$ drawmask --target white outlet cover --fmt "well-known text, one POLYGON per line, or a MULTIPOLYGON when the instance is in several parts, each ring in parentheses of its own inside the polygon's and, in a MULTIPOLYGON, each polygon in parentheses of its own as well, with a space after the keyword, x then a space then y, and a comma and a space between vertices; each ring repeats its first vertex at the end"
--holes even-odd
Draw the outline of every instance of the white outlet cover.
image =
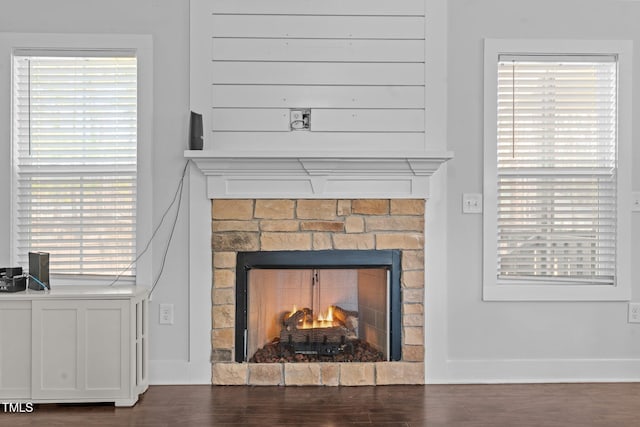
POLYGON ((159 324, 166 324, 170 325, 173 324, 174 320, 173 304, 160 304, 159 309, 159 324))

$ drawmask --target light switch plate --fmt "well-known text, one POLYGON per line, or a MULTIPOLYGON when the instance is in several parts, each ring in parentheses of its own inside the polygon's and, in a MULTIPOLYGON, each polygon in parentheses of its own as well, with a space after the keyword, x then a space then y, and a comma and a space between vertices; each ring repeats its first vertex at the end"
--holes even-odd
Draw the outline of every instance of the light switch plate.
POLYGON ((632 195, 632 211, 635 212, 640 212, 640 192, 633 192, 632 195))
POLYGON ((628 322, 631 323, 640 323, 640 303, 629 303, 628 308, 628 322))
POLYGON ((462 202, 463 206, 462 207, 463 213, 483 213, 483 199, 482 194, 478 193, 464 193, 462 198, 462 202))

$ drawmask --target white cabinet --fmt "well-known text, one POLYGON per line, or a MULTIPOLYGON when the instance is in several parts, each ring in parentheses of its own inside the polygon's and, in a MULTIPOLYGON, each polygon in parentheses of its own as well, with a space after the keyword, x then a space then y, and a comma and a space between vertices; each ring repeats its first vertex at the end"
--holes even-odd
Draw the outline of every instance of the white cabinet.
POLYGON ((7 301, 0 299, 0 401, 8 398, 21 399, 26 399, 30 398, 31 381, 31 301, 7 301))
POLYGON ((28 291, 0 296, 0 397, 6 400, 28 400, 36 403, 59 402, 113 402, 118 406, 132 406, 148 386, 147 369, 148 330, 147 321, 147 290, 130 287, 61 287, 44 292, 28 291))

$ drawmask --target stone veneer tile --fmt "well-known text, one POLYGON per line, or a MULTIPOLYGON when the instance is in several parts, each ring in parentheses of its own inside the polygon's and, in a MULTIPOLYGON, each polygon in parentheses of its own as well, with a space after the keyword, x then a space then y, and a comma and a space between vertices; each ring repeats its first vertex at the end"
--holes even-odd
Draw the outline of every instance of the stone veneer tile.
POLYGON ((424 250, 405 250, 402 254, 402 269, 406 271, 409 270, 423 270, 425 266, 424 250))
POLYGON ((211 361, 214 362, 231 362, 232 360, 232 351, 229 349, 221 349, 213 348, 211 354, 211 361))
POLYGON ((421 288, 415 289, 406 288, 402 290, 403 298, 403 303, 424 303, 424 289, 419 289, 421 288))
POLYGON ((330 233, 313 233, 313 250, 328 250, 333 248, 333 246, 330 233))
POLYGON ((337 215, 340 216, 346 216, 351 215, 352 212, 351 207, 351 200, 338 200, 337 209, 337 215))
POLYGON ((298 220, 260 220, 260 228, 263 232, 266 231, 292 232, 299 231, 300 227, 300 224, 298 220))
POLYGON ((375 367, 374 363, 344 363, 340 365, 340 386, 358 386, 375 385, 375 367))
POLYGON ((260 243, 261 250, 267 251, 284 250, 311 250, 311 233, 297 233, 275 232, 265 232, 261 234, 260 243))
POLYGON ((377 234, 376 237, 376 249, 411 249, 418 250, 424 249, 424 238, 422 233, 399 233, 377 234))
POLYGON ((364 224, 364 220, 362 217, 354 216, 349 216, 345 221, 345 233, 360 233, 364 232, 365 228, 364 224))
POLYGON ((248 220, 253 218, 253 200, 235 199, 218 199, 212 201, 212 219, 248 220))
POLYGON ((219 232, 242 231, 255 232, 259 230, 258 221, 249 221, 227 220, 212 220, 212 228, 213 232, 219 232))
POLYGON ((351 201, 351 214, 374 215, 389 215, 389 200, 383 199, 357 199, 351 201))
POLYGON ((381 362, 376 364, 376 385, 407 384, 424 384, 424 363, 399 362, 381 362))
POLYGON ((214 363, 212 367, 212 385, 247 385, 248 368, 248 364, 244 363, 214 363))
POLYGON ((318 200, 302 199, 297 201, 297 218, 302 219, 332 220, 336 218, 337 208, 337 200, 318 200))
POLYGON ((424 322, 424 316, 421 314, 408 314, 410 315, 405 315, 402 317, 402 321, 404 326, 423 326, 424 322))
POLYGON ((307 386, 308 385, 321 385, 321 369, 320 367, 321 363, 284 363, 284 381, 285 385, 307 386))
POLYGON ((213 254, 213 267, 217 269, 229 268, 234 269, 236 265, 236 252, 217 252, 213 254))
POLYGON ((249 373, 248 384, 256 386, 261 385, 271 386, 282 385, 283 383, 283 364, 279 363, 265 363, 261 364, 257 363, 249 363, 249 373))
POLYGON ((420 231, 424 230, 424 221, 423 217, 411 216, 398 216, 394 217, 388 216, 371 216, 366 218, 366 231, 370 232, 373 231, 420 231))
POLYGON ((424 362, 425 350, 424 346, 420 345, 406 345, 402 347, 402 357, 403 361, 412 362, 424 362))
POLYGON ((355 249, 374 249, 375 245, 375 240, 373 235, 369 234, 333 234, 333 243, 334 249, 344 250, 355 249))
POLYGON ((235 341, 235 328, 221 328, 217 329, 212 329, 212 348, 231 349, 234 347, 235 341))
POLYGON ((405 345, 423 345, 424 341, 424 332, 422 327, 411 327, 403 326, 403 335, 402 337, 405 345))
POLYGON ((274 219, 294 219, 294 214, 295 204, 294 200, 279 200, 262 199, 256 200, 255 207, 255 218, 274 219))
POLYGON ((425 199, 392 199, 390 202, 390 211, 392 215, 424 215, 425 211, 425 199))
POLYGON ((414 303, 412 304, 403 304, 403 314, 407 315, 410 314, 423 314, 424 312, 424 305, 420 303, 414 303))
POLYGON ((257 251, 259 247, 259 232, 238 232, 217 232, 212 234, 212 250, 215 252, 219 252, 257 251))
POLYGON ((339 386, 339 378, 340 368, 339 364, 335 363, 320 363, 321 371, 321 385, 328 386, 339 386))
POLYGON ((235 323, 235 305, 214 305, 212 308, 212 328, 230 328, 234 327, 235 323))
POLYGON ((354 199, 351 204, 352 210, 352 214, 377 215, 385 215, 389 214, 389 200, 385 199, 354 199))
POLYGON ((235 271, 228 269, 214 269, 213 276, 213 288, 233 288, 235 285, 235 271))
POLYGON ((424 288, 424 273, 421 269, 417 271, 403 271, 401 275, 401 283, 404 288, 424 288))
POLYGON ((300 221, 300 227, 301 231, 313 231, 340 232, 344 231, 345 227, 344 222, 340 221, 300 221))
POLYGON ((223 289, 214 288, 212 294, 212 300, 214 305, 220 305, 235 304, 235 294, 233 288, 221 288, 223 289))

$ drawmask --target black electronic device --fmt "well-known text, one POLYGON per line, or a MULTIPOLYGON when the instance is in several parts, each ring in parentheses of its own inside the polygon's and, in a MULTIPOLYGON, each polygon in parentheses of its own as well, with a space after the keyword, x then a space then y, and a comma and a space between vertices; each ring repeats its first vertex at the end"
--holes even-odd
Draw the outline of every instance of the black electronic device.
POLYGON ((7 268, 0 268, 0 292, 17 292, 26 290, 26 285, 27 279, 23 272, 21 267, 11 267, 7 268))
POLYGON ((192 111, 190 115, 190 131, 189 150, 203 150, 203 119, 201 114, 192 111))
POLYGON ((45 252, 28 252, 29 264, 29 278, 28 285, 29 289, 38 290, 50 289, 49 260, 49 253, 45 252))

